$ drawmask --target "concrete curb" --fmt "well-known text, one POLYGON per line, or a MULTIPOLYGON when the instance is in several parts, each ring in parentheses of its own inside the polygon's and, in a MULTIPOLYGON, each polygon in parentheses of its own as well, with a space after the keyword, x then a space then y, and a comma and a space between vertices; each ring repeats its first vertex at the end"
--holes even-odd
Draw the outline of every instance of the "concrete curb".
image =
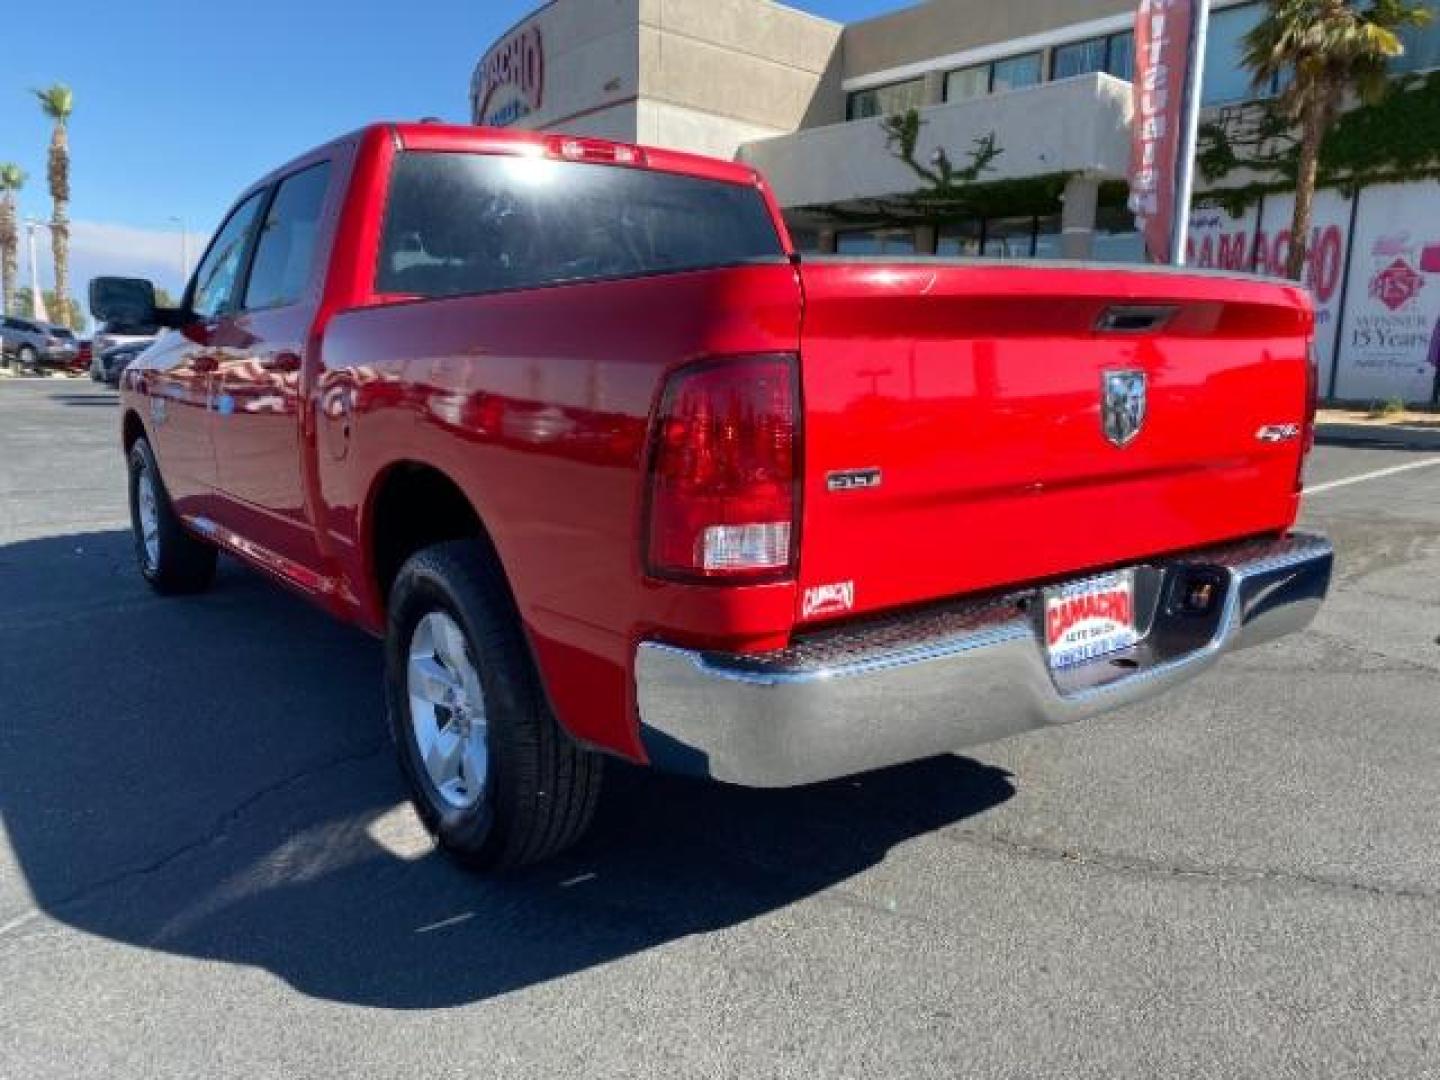
POLYGON ((1427 451, 1440 451, 1440 427, 1432 428, 1398 424, 1394 425, 1379 425, 1344 423, 1319 423, 1316 429, 1318 443, 1327 445, 1388 447, 1427 451))

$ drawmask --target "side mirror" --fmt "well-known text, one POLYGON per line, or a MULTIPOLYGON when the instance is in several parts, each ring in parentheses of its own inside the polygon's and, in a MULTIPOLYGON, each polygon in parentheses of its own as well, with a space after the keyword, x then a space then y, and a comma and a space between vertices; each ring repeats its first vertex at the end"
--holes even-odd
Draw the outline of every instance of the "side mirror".
POLYGON ((109 323, 129 327, 154 327, 162 322, 157 306, 154 286, 149 280, 119 277, 98 277, 91 280, 89 288, 89 305, 92 316, 100 323, 109 323))

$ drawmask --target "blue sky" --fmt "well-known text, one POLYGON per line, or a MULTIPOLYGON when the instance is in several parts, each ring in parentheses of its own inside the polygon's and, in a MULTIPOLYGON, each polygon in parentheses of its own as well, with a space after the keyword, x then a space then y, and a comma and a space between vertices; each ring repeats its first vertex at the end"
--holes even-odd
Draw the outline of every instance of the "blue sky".
MULTIPOLYGON (((22 215, 48 219, 50 211, 44 171, 50 128, 28 90, 60 80, 74 88, 77 108, 71 124, 74 291, 81 296, 90 275, 103 272, 143 272, 175 291, 179 283, 179 227, 170 217, 183 217, 191 239, 191 260, 237 191, 275 165, 312 145, 374 119, 432 116, 468 122, 466 94, 472 68, 481 51, 537 3, 514 0, 417 0, 407 3, 360 0, 259 0, 235 6, 164 0, 61 0, 60 4, 21 0, 8 8, 0 32, 0 161, 17 161, 30 175, 20 200, 22 215)), ((848 22, 903 6, 906 0, 790 0, 797 7, 848 22)), ((51 280, 47 234, 41 233, 41 277, 48 288, 51 280)))

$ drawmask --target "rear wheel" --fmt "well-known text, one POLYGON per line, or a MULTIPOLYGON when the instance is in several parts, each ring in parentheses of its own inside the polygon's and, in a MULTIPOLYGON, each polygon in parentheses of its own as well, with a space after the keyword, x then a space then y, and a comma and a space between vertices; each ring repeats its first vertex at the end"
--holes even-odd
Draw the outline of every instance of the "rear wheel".
POLYGON ((155 590, 163 594, 182 594, 202 591, 210 585, 215 575, 217 555, 215 548, 187 531, 172 507, 152 451, 147 441, 142 438, 135 442, 128 457, 130 510, 136 557, 142 574, 155 590))
POLYGON ((420 817, 441 845, 462 860, 480 869, 503 869, 540 861, 564 850, 582 836, 593 817, 602 775, 602 757, 575 744, 561 729, 546 702, 502 581, 484 545, 461 541, 425 549, 403 564, 392 589, 386 647, 386 678, 389 719, 400 762, 420 817))
POLYGON ((17 366, 19 370, 37 370, 39 365, 38 351, 30 345, 21 345, 17 353, 17 366))

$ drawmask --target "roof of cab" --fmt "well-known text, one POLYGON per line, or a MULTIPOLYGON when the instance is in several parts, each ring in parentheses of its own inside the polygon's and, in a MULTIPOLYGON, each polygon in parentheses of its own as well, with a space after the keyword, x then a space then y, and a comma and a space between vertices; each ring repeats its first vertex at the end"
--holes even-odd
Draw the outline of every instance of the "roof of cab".
POLYGON ((588 146, 638 149, 644 154, 642 163, 635 166, 731 183, 754 184, 759 178, 757 171, 748 165, 716 158, 642 145, 564 133, 538 132, 513 129, 423 122, 402 122, 388 125, 404 149, 503 154, 536 153, 559 157, 559 144, 568 139, 579 139, 588 146))

